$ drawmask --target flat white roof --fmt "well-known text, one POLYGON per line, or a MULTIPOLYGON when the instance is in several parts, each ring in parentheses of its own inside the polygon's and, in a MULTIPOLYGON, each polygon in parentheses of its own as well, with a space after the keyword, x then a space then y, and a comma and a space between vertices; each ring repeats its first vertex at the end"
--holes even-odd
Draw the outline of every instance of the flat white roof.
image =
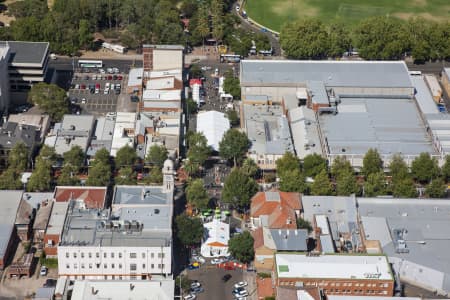
POLYGON ((143 69, 144 68, 133 68, 131 69, 130 69, 128 77, 128 82, 127 86, 135 86, 142 85, 143 69))
POLYGON ((171 100, 175 100, 180 101, 181 99, 181 90, 165 90, 151 89, 147 89, 143 91, 143 99, 144 101, 149 100, 166 100, 170 101, 171 100))
POLYGON ((307 256, 304 254, 275 254, 278 278, 300 278, 357 279, 365 279, 391 280, 393 279, 386 256, 371 256, 349 255, 333 255, 307 256))
POLYGON ((118 112, 116 116, 116 121, 114 129, 112 141, 111 152, 110 151, 111 156, 115 156, 118 150, 127 144, 131 147, 135 146, 134 145, 134 133, 136 122, 136 113, 118 112), (132 130, 133 134, 128 135, 127 132, 128 130, 132 130))
POLYGON ((208 245, 214 243, 219 243, 225 245, 223 246, 227 246, 230 237, 229 224, 221 222, 221 221, 217 219, 213 219, 213 221, 208 223, 206 223, 203 225, 205 229, 205 239, 204 244, 208 245))
POLYGON ((149 281, 143 280, 128 281, 130 280, 110 281, 75 281, 71 300, 99 300, 103 299, 116 300, 121 300, 125 299, 132 300, 142 300, 146 299, 151 300, 174 300, 174 280, 153 280, 149 281), (97 291, 97 293, 93 294, 93 290, 97 291))
POLYGON ((70 202, 55 202, 53 206, 49 221, 47 228, 46 234, 58 234, 58 235, 62 233, 62 230, 66 216, 69 203, 70 202))
POLYGON ((205 136, 207 140, 209 146, 211 146, 214 150, 219 151, 219 143, 222 139, 223 135, 230 129, 230 123, 227 117, 223 113, 216 111, 206 111, 204 112, 199 112, 197 116, 197 132, 202 132, 205 136))

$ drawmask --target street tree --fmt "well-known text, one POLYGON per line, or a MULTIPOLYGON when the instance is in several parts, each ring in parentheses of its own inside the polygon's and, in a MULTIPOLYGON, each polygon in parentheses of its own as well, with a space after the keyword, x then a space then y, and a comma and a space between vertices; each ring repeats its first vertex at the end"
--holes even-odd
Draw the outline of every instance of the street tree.
POLYGON ((138 159, 138 157, 135 149, 129 145, 125 145, 117 151, 115 159, 116 168, 119 168, 125 166, 134 166, 134 165, 138 159))
POLYGON ((45 112, 49 114, 54 121, 58 121, 62 119, 63 115, 69 113, 68 107, 68 103, 66 94, 65 90, 61 88, 54 84, 38 83, 34 84, 28 94, 28 101, 33 104, 36 105, 45 112))
POLYGON ((209 199, 207 192, 204 187, 203 180, 201 179, 195 179, 191 181, 190 181, 187 187, 186 192, 186 197, 189 204, 190 204, 197 209, 202 210, 202 209, 206 209, 208 207, 209 199))
POLYGON ((80 180, 76 177, 76 173, 72 165, 66 165, 61 169, 61 173, 59 176, 57 180, 57 184, 61 186, 76 186, 80 184, 80 180))
POLYGON ((125 166, 120 168, 118 174, 115 179, 115 184, 120 185, 136 185, 137 181, 137 177, 136 173, 131 166, 125 166))
POLYGON ((417 190, 415 186, 414 182, 411 178, 407 177, 401 179, 399 179, 393 182, 392 187, 392 192, 394 197, 403 198, 413 198, 417 196, 417 190))
POLYGON ((251 197, 258 191, 258 186, 256 182, 251 178, 245 174, 242 170, 237 168, 233 168, 227 178, 225 179, 224 186, 222 193, 222 200, 226 203, 228 203, 234 207, 241 210, 249 207, 251 197))
POLYGON ((204 234, 204 230, 202 222, 199 218, 195 218, 187 216, 186 214, 182 214, 177 216, 175 220, 177 231, 177 236, 182 244, 186 247, 190 247, 198 245, 201 243, 204 234))
POLYGON ((64 161, 64 165, 66 165, 71 166, 74 171, 74 172, 78 172, 84 164, 84 159, 85 159, 83 150, 80 146, 76 145, 75 145, 71 147, 71 149, 63 154, 64 161))
POLYGON ((52 165, 55 163, 58 157, 58 156, 55 151, 55 148, 51 147, 47 145, 43 145, 39 152, 39 157, 40 157, 45 160, 46 160, 52 165))
POLYGON ((21 173, 16 171, 18 170, 11 168, 7 168, 0 176, 0 190, 18 190, 23 188, 23 185, 20 179, 20 177, 21 173))
POLYGON ((228 110, 226 113, 227 116, 231 125, 234 126, 240 125, 239 124, 240 122, 238 112, 237 114, 236 110, 232 109, 233 110, 228 110))
POLYGON ((162 184, 163 182, 163 177, 162 170, 159 168, 153 167, 150 172, 148 177, 146 181, 150 184, 162 184))
POLYGON ((400 154, 396 154, 392 156, 391 161, 389 165, 390 173, 392 177, 392 181, 395 182, 405 178, 408 178, 410 176, 408 167, 402 156, 400 154))
POLYGON ((297 156, 296 156, 291 152, 285 152, 285 154, 280 158, 276 160, 276 170, 279 177, 282 177, 285 172, 296 170, 300 170, 300 161, 297 156))
POLYGON ((295 59, 318 59, 327 57, 329 46, 329 39, 326 26, 320 21, 316 19, 303 19, 297 22, 287 23, 282 29, 280 35, 280 44, 287 57, 295 59))
POLYGON ((293 170, 289 170, 285 172, 284 172, 282 176, 280 176, 280 190, 286 192, 294 192, 305 193, 308 189, 307 185, 305 182, 305 178, 304 176, 299 169, 295 169, 293 170))
POLYGON ((311 194, 314 195, 321 196, 332 195, 334 194, 333 187, 329 179, 328 173, 324 170, 323 170, 314 178, 314 182, 311 185, 311 194))
POLYGON ((222 139, 219 143, 219 152, 221 157, 228 160, 233 160, 235 166, 243 160, 245 155, 249 148, 250 148, 251 144, 246 134, 236 129, 230 129, 223 135, 222 139))
POLYGON ((10 150, 8 154, 7 165, 8 169, 10 168, 15 170, 19 172, 22 172, 26 170, 28 164, 29 156, 28 149, 24 143, 20 142, 19 142, 10 150))
POLYGON ((364 196, 367 197, 374 197, 387 194, 386 183, 385 174, 381 171, 380 171, 376 173, 372 173, 368 175, 364 183, 364 196))
POLYGON ((241 95, 241 90, 239 78, 235 77, 231 74, 227 74, 224 81, 224 85, 223 87, 225 92, 232 95, 234 100, 240 99, 241 95))
POLYGON ((336 192, 338 196, 348 196, 352 194, 357 194, 358 196, 360 192, 360 188, 356 181, 356 179, 353 173, 354 172, 341 172, 336 180, 336 192))
POLYGON ((36 165, 28 181, 27 186, 27 190, 31 192, 41 192, 50 191, 52 186, 53 179, 51 166, 50 162, 44 159, 38 157, 36 160, 36 165))
POLYGON ((327 170, 327 160, 322 157, 321 155, 314 153, 315 154, 310 154, 304 157, 303 162, 303 172, 306 177, 310 177, 313 178, 323 170, 327 170))
POLYGON ((109 153, 106 149, 103 148, 97 151, 92 161, 88 171, 88 178, 86 182, 86 186, 108 186, 111 182, 112 168, 109 153))
POLYGON ((228 242, 228 249, 229 253, 239 261, 243 263, 250 263, 254 258, 255 254, 253 244, 254 240, 249 231, 244 231, 242 234, 236 235, 231 238, 228 242))
POLYGON ((190 161, 199 165, 202 166, 211 153, 211 149, 208 145, 206 137, 200 132, 196 132, 190 134, 187 138, 189 150, 188 149, 187 157, 190 161))
POLYGON ((339 156, 334 159, 332 164, 331 167, 331 174, 334 178, 338 179, 341 173, 347 174, 350 173, 353 173, 353 168, 351 164, 347 159, 345 156, 339 156))
POLYGON ((446 181, 450 180, 450 155, 446 155, 445 160, 445 162, 441 169, 441 172, 443 177, 446 181))
POLYGON ((150 147, 150 148, 145 161, 156 167, 161 169, 163 166, 164 162, 167 158, 168 156, 168 152, 165 146, 163 145, 159 145, 155 144, 150 147))
POLYGON ((431 181, 426 188, 425 193, 427 197, 432 198, 443 198, 447 196, 447 185, 442 178, 436 178, 431 181))
POLYGON ((253 178, 258 174, 260 170, 258 166, 255 161, 251 158, 245 158, 242 164, 241 170, 248 176, 253 178))
POLYGON ((366 153, 363 159, 363 166, 361 172, 366 178, 371 174, 377 173, 383 170, 383 162, 380 155, 376 149, 374 149, 370 148, 366 153))
POLYGON ((413 160, 411 167, 411 172, 414 178, 415 178, 422 183, 428 183, 433 179, 438 177, 440 172, 437 160, 431 157, 429 153, 421 153, 418 157, 413 160))

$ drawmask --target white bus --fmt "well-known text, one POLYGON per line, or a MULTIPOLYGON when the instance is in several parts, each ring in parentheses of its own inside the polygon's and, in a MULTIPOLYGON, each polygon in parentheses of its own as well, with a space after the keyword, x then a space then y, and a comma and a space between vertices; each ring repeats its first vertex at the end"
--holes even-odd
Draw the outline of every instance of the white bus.
POLYGON ((240 55, 228 54, 221 54, 220 57, 220 61, 221 63, 228 62, 235 63, 240 62, 241 58, 241 56, 240 55))
POLYGON ((103 66, 103 62, 100 60, 79 60, 78 63, 78 67, 81 68, 102 68, 103 66))

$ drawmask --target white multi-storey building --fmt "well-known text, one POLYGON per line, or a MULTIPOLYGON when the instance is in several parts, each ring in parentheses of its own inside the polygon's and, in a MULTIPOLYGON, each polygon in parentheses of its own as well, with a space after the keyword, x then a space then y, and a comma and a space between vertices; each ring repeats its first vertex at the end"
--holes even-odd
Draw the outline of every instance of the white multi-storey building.
POLYGON ((169 160, 164 164, 164 181, 162 186, 117 186, 114 195, 112 210, 87 209, 74 203, 70 205, 60 244, 58 248, 58 267, 59 275, 73 279, 134 280, 139 279, 148 280, 155 276, 169 277, 172 273, 172 224, 173 207, 172 203, 173 195, 173 163, 169 160))

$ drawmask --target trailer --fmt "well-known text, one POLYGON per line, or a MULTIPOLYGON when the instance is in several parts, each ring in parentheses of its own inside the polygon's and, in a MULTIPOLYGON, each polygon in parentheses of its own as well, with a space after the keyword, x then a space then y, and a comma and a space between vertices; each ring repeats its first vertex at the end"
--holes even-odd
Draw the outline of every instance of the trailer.
POLYGON ((126 52, 127 48, 120 45, 113 44, 105 42, 103 44, 102 42, 102 47, 106 49, 108 49, 117 52, 121 54, 124 54, 126 52))

